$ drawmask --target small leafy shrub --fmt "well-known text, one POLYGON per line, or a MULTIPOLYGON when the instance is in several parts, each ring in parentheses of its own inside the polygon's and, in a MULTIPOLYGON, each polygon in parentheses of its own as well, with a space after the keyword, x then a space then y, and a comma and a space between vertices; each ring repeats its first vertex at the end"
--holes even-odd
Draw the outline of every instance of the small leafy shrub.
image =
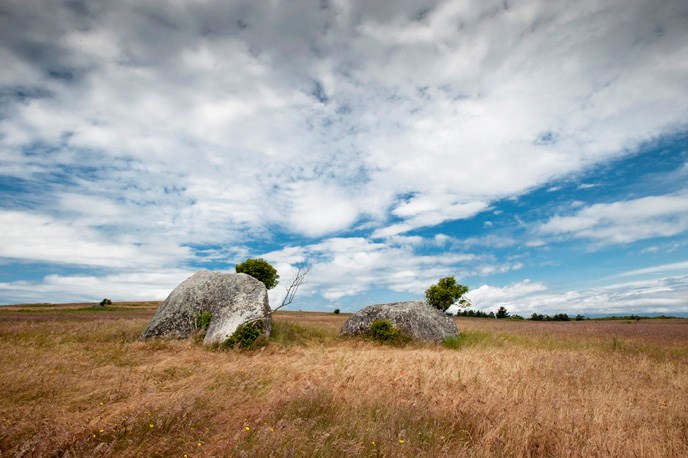
POLYGON ((267 289, 272 289, 278 284, 279 276, 275 268, 262 258, 250 258, 234 267, 237 273, 245 273, 263 282, 267 289))
POLYGON ((106 306, 107 305, 111 305, 112 303, 111 299, 105 298, 98 304, 102 307, 106 306))
POLYGON ((232 335, 224 341, 223 346, 225 348, 238 348, 242 350, 249 350, 265 344, 267 339, 264 338, 264 325, 262 320, 254 322, 240 325, 232 335))
POLYGON ((370 324, 369 333, 372 338, 380 342, 395 345, 402 345, 410 341, 411 338, 397 329, 387 320, 377 320, 370 324))
POLYGON ((335 309, 333 313, 335 314, 339 314, 340 313, 340 309, 336 308, 338 309, 335 309))
POLYGON ((211 321, 212 315, 210 311, 201 311, 195 315, 194 320, 194 325, 197 331, 207 331, 211 321))

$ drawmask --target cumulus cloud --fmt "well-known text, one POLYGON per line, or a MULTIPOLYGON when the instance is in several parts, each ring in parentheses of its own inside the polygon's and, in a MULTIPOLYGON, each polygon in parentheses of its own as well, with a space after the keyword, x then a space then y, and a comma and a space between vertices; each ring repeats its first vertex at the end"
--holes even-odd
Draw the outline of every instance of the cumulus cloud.
MULTIPOLYGON (((280 264, 293 265, 310 261, 314 267, 304 288, 304 292, 321 294, 325 299, 333 301, 349 296, 357 295, 378 289, 384 289, 420 298, 428 286, 436 282, 439 278, 452 274, 456 275, 458 280, 471 276, 486 275, 520 269, 522 264, 515 262, 500 262, 490 255, 477 255, 472 253, 453 250, 430 254, 419 252, 418 248, 424 246, 416 239, 398 238, 394 241, 374 242, 364 238, 331 238, 315 244, 298 247, 290 247, 263 255, 267 260, 280 264)), ((431 246, 434 241, 428 240, 424 243, 431 246)))
POLYGON ((688 275, 680 275, 671 277, 614 284, 597 288, 560 292, 551 290, 543 283, 526 280, 502 287, 484 285, 468 293, 475 308, 496 311, 500 306, 504 306, 511 312, 528 316, 532 313, 605 314, 656 313, 688 313, 688 275))
POLYGON ((5 171, 35 179, 63 168, 95 167, 95 175, 81 177, 79 189, 90 193, 102 189, 121 197, 131 188, 150 191, 149 206, 165 195, 165 186, 175 182, 186 209, 171 201, 168 221, 182 211, 211 225, 222 224, 259 230, 274 223, 296 233, 313 236, 345 230, 362 218, 380 222, 379 237, 470 216, 485 209, 490 200, 514 194, 617 154, 686 120, 686 69, 681 64, 688 42, 679 11, 686 8, 679 2, 606 2, 600 3, 530 2, 513 6, 507 3, 411 2, 394 11, 360 2, 271 4, 207 2, 190 5, 95 2, 42 3, 28 1, 7 4, 2 21, 3 85, 6 96, 1 127, 5 171), (37 142, 51 147, 38 157, 31 151, 37 142), (386 226, 387 209, 402 222, 386 226))
MULTIPOLYGON (((231 2, 39 1, 5 1, 0 10, 0 178, 21 185, 24 195, 13 194, 0 205, 10 234, 0 242, 0 257, 124 269, 127 262, 173 272, 204 252, 189 246, 229 246, 225 262, 258 240, 305 238, 303 250, 325 258, 336 274, 313 274, 331 299, 355 293, 371 282, 394 291, 417 292, 436 272, 411 246, 413 231, 487 212, 498 199, 515 197, 555 180, 629 153, 648 140, 684 129, 688 118, 686 2, 676 1, 543 1, 511 2, 406 1, 401 4, 359 1, 231 2), (353 286, 342 285, 349 268, 353 286)), ((685 218, 668 214, 640 216, 647 224, 622 240, 600 214, 610 208, 591 208, 547 222, 544 233, 624 242, 685 229, 685 218)), ((461 264, 448 255, 443 268, 461 264)), ((226 252, 212 250, 213 261, 226 252)), ((517 268, 497 266, 493 272, 517 268)))
POLYGON ((194 272, 179 270, 174 270, 162 273, 152 272, 134 272, 110 274, 104 276, 86 275, 49 275, 39 281, 26 281, 0 282, 0 295, 3 303, 22 303, 43 302, 58 303, 63 302, 98 301, 105 297, 109 298, 115 301, 135 301, 164 300, 173 288, 190 276, 194 272))
POLYGON ((663 237, 675 235, 688 230, 688 195, 684 190, 681 194, 658 196, 650 196, 630 200, 591 205, 578 210, 570 216, 555 216, 539 228, 541 233, 592 239, 600 243, 628 243, 638 240, 656 237, 663 237))
POLYGON ((126 237, 115 237, 108 239, 98 232, 88 228, 68 224, 45 217, 23 212, 9 211, 0 211, 0 224, 4 232, 0 242, 0 257, 29 261, 41 261, 62 264, 73 264, 121 268, 139 267, 152 268, 174 264, 190 255, 187 248, 161 243, 150 242, 144 246, 133 242, 126 237))

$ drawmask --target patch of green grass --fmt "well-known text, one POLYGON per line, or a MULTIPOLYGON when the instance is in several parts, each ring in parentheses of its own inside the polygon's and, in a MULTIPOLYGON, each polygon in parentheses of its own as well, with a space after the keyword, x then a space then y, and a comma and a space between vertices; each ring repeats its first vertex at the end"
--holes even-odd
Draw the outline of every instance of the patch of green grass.
POLYGON ((456 349, 460 347, 461 345, 461 340, 459 336, 452 336, 445 338, 442 343, 446 347, 452 349, 456 349))
POLYGON ((490 332, 476 331, 463 331, 458 336, 445 339, 443 343, 446 347, 456 349, 464 347, 488 347, 503 346, 504 342, 503 340, 495 338, 495 334, 490 332))
POLYGON ((323 343, 336 339, 338 335, 337 332, 324 326, 309 324, 301 324, 285 321, 273 321, 272 328, 272 332, 269 341, 280 345, 287 346, 299 345, 303 346, 312 343, 323 343))

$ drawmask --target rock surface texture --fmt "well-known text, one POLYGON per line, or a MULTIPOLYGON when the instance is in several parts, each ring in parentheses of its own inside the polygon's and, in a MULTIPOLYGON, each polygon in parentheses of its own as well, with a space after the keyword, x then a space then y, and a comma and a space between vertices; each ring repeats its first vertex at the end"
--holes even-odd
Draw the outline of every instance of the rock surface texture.
POLYGON ((425 301, 409 301, 374 305, 368 306, 351 316, 342 326, 341 333, 350 336, 366 334, 373 321, 380 320, 388 320, 400 331, 409 335, 415 340, 424 341, 440 342, 447 337, 458 336, 459 332, 455 324, 454 320, 436 308, 429 306, 425 301))
POLYGON ((204 344, 221 343, 234 333, 237 327, 248 320, 264 316, 264 328, 269 336, 271 329, 271 318, 267 290, 262 282, 246 274, 225 273, 203 270, 196 273, 177 286, 160 306, 144 332, 142 338, 164 337, 171 338, 186 338, 195 331, 194 321, 197 314, 208 310, 212 315, 204 340, 204 344))

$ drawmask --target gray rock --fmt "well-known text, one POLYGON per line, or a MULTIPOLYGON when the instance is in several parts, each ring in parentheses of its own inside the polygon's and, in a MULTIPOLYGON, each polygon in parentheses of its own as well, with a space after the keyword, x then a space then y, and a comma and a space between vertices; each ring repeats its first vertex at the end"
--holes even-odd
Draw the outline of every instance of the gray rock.
POLYGON ((388 320, 396 328, 412 337, 414 340, 440 342, 447 337, 458 336, 459 332, 453 319, 437 309, 429 305, 424 301, 413 301, 371 305, 359 311, 350 317, 342 326, 341 333, 347 335, 353 336, 367 333, 372 322, 379 320, 388 320))
POLYGON ((204 344, 221 343, 234 332, 239 325, 249 320, 264 316, 263 322, 267 336, 271 330, 271 318, 267 290, 262 282, 246 274, 225 273, 203 270, 196 273, 177 286, 160 306, 144 332, 142 338, 164 337, 171 338, 186 338, 195 331, 194 320, 197 314, 208 310, 212 315, 209 327, 204 338, 204 344))

